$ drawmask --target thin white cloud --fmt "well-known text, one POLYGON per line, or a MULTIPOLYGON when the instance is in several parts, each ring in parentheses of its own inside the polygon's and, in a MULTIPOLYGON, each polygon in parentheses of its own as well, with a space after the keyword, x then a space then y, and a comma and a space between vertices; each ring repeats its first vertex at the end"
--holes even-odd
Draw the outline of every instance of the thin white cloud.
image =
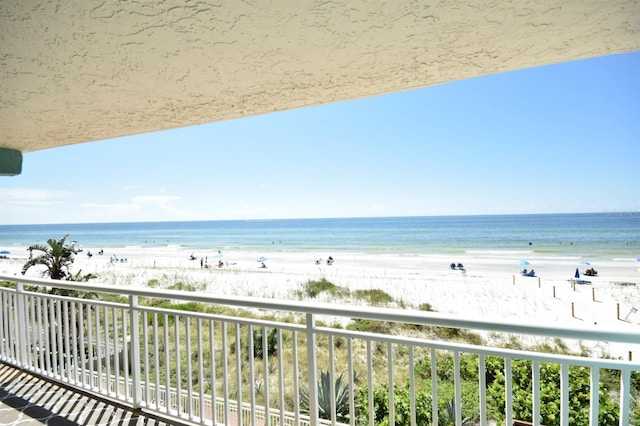
POLYGON ((67 202, 79 195, 71 191, 59 190, 45 190, 29 188, 0 188, 0 198, 6 206, 23 207, 47 207, 62 204, 67 202))
POLYGON ((142 207, 150 207, 148 206, 159 208, 166 211, 178 213, 180 211, 171 205, 171 203, 181 198, 177 196, 164 195, 160 196, 154 195, 149 195, 147 196, 140 196, 134 197, 132 201, 134 206, 135 205, 142 207))
POLYGON ((147 210, 158 209, 168 212, 175 213, 181 213, 178 209, 171 205, 171 203, 181 198, 177 196, 168 196, 147 195, 143 196, 133 197, 129 203, 82 203, 81 207, 88 209, 95 210, 103 212, 106 216, 110 216, 135 212, 139 212, 147 210))

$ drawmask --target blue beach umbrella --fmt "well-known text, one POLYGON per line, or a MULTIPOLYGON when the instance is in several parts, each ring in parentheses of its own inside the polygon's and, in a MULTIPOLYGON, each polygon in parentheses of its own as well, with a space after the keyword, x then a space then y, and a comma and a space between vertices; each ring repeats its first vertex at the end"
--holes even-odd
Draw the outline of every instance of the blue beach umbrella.
POLYGON ((264 262, 264 261, 268 260, 268 258, 263 256, 261 258, 260 256, 257 260, 257 262, 264 262))
POLYGON ((1 252, 0 250, 0 255, 7 255, 11 253, 9 250, 2 250, 1 252))
POLYGON ((530 264, 529 262, 525 260, 520 260, 518 264, 521 266, 529 266, 530 264))
POLYGON ((575 273, 575 278, 580 278, 580 275, 579 270, 577 267, 575 273))

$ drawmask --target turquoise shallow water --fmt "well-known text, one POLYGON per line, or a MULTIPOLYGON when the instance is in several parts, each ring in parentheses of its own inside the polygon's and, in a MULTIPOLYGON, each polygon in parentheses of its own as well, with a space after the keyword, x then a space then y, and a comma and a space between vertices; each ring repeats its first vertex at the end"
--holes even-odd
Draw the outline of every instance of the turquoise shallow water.
POLYGON ((598 213, 591 214, 505 215, 473 216, 411 217, 271 220, 116 223, 29 225, 0 225, 0 250, 13 250, 67 235, 81 247, 151 247, 178 246, 190 250, 241 250, 267 252, 310 252, 323 251, 380 254, 471 254, 492 255, 524 253, 554 257, 577 257, 593 259, 635 259, 640 257, 640 213, 598 213))

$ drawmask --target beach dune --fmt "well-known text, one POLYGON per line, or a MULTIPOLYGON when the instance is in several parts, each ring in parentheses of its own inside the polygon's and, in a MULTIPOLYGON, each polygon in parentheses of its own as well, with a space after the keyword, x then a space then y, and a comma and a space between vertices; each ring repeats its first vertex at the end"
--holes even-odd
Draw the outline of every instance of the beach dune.
MULTIPOLYGON (((640 331, 640 273, 636 259, 622 259, 598 263, 593 267, 599 271, 598 276, 588 278, 591 284, 578 286, 572 280, 576 268, 583 272, 585 267, 568 258, 531 258, 529 268, 535 268, 536 277, 521 277, 517 256, 465 255, 452 259, 443 255, 376 255, 345 253, 300 253, 212 252, 192 253, 178 247, 161 247, 153 248, 127 247, 112 253, 97 254, 99 249, 91 250, 91 257, 84 252, 77 255, 73 270, 97 274, 94 282, 117 286, 146 286, 152 279, 167 287, 180 281, 212 294, 299 300, 299 291, 307 281, 325 279, 352 292, 356 290, 380 289, 393 298, 390 308, 419 309, 428 305, 434 311, 476 319, 567 327, 589 327, 608 330, 640 331), (464 264, 464 270, 450 269, 451 262, 464 264), (257 258, 267 257, 264 268, 257 258), (326 262, 330 255, 335 260, 331 265, 326 262)), ((581 348, 587 347, 601 355, 640 359, 640 348, 600 342, 578 342, 581 348)), ((19 274, 27 254, 26 249, 13 251, 25 255, 1 260, 0 270, 4 274, 19 274)), ((324 301, 342 304, 364 304, 361 299, 348 297, 324 301)), ((29 270, 28 274, 37 276, 39 271, 29 270)), ((487 339, 495 335, 485 333, 487 339)))

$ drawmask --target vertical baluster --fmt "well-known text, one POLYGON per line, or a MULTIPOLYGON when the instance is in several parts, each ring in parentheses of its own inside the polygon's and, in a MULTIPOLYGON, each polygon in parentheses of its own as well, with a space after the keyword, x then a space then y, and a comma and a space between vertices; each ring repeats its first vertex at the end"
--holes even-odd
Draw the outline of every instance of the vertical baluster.
POLYGON ((215 323, 213 320, 209 320, 209 334, 210 356, 210 369, 211 391, 211 402, 212 418, 214 426, 217 422, 217 389, 216 360, 215 329, 214 331, 215 323))
POLYGON ((35 297, 26 297, 26 305, 27 309, 28 321, 27 346, 29 355, 29 359, 28 363, 30 368, 37 368, 37 358, 38 356, 37 351, 38 341, 36 333, 38 332, 38 329, 36 321, 35 302, 35 297))
MULTIPOLYGON (((241 356, 241 331, 240 324, 236 322, 235 327, 236 358, 236 371, 237 393, 237 401, 236 405, 238 413, 238 425, 242 426, 243 422, 242 409, 243 400, 242 383, 242 370, 241 366, 242 362, 241 356)), ((254 362, 252 360, 251 364, 254 362)))
POLYGON ((456 425, 458 426, 462 424, 462 403, 461 389, 460 366, 460 352, 456 350, 454 353, 454 377, 455 395, 455 399, 454 403, 456 419, 456 425))
POLYGON ((72 301, 71 306, 71 312, 70 319, 72 326, 71 334, 72 354, 72 363, 71 367, 73 368, 71 376, 77 385, 78 382, 78 369, 79 359, 78 346, 79 338, 78 333, 79 321, 77 317, 76 303, 72 301))
POLYGON ((432 417, 434 426, 438 426, 438 403, 437 380, 437 357, 436 348, 430 348, 431 370, 431 381, 432 403, 432 417))
POLYGON ((8 315, 9 311, 7 302, 7 298, 12 296, 9 294, 4 292, 0 292, 0 307, 3 309, 0 309, 0 327, 2 331, 2 338, 0 338, 0 359, 7 360, 9 353, 7 344, 9 340, 8 337, 9 336, 8 329, 8 315))
POLYGON ((512 366, 510 357, 504 357, 505 367, 505 410, 506 424, 511 425, 513 422, 513 399, 512 376, 512 366))
POLYGON ((308 313, 306 316, 306 327, 307 349, 307 362, 308 372, 307 383, 309 391, 309 404, 310 426, 318 426, 318 405, 317 370, 317 352, 315 324, 315 315, 308 313))
POLYGON ((409 377, 410 399, 410 408, 411 426, 416 426, 416 398, 415 377, 414 354, 414 346, 410 344, 408 348, 409 372, 409 377))
POLYGON ((86 367, 87 353, 86 355, 85 324, 85 303, 79 303, 78 307, 79 347, 79 353, 80 361, 78 366, 80 378, 79 381, 82 387, 85 383, 86 367))
POLYGON ((198 415, 202 424, 205 419, 205 408, 204 393, 205 389, 204 376, 204 368, 203 345, 204 347, 202 328, 202 319, 198 317, 197 322, 197 342, 198 340, 197 348, 198 372, 199 394, 199 411, 198 415))
MULTIPOLYGON (((248 343, 247 354, 249 361, 249 372, 250 404, 250 421, 251 425, 256 425, 256 409, 255 386, 255 369, 254 365, 256 358, 254 355, 256 351, 254 339, 254 330, 252 325, 248 325, 248 343)), ((237 343, 237 351, 241 350, 240 347, 237 343)), ((263 359, 264 357, 264 345, 263 347, 263 359)), ((241 403, 239 399, 238 403, 239 407, 241 403)), ((264 333, 264 327, 263 330, 263 335, 264 333)))
POLYGON ((53 334, 51 319, 53 314, 50 299, 46 298, 43 298, 43 303, 42 310, 43 314, 44 338, 45 341, 43 350, 45 353, 45 372, 50 375, 53 370, 55 363, 53 357, 53 342, 52 338, 53 334))
POLYGON ((350 426, 355 426, 355 385, 354 381, 355 375, 354 369, 353 346, 353 338, 348 336, 347 341, 348 364, 349 386, 349 414, 350 426))
POLYGON ((45 322, 46 314, 43 315, 43 307, 42 298, 38 296, 36 303, 37 318, 38 334, 38 348, 39 364, 40 372, 42 373, 46 371, 45 358, 45 353, 48 352, 46 344, 47 336, 45 322))
POLYGON ((17 330, 16 336, 17 340, 17 346, 15 349, 17 353, 14 359, 17 359, 22 368, 26 368, 28 363, 27 346, 27 321, 28 323, 25 302, 26 297, 23 284, 19 283, 16 287, 16 300, 15 319, 17 330))
POLYGON ((164 327, 165 357, 165 378, 164 399, 164 403, 165 409, 167 413, 171 410, 172 406, 171 396, 170 392, 171 386, 170 358, 171 346, 169 338, 169 330, 170 324, 169 319, 169 315, 165 313, 164 316, 164 327))
MULTIPOLYGON (((120 310, 121 315, 122 343, 123 364, 120 369, 123 371, 124 395, 125 400, 129 400, 130 396, 129 385, 129 368, 130 364, 129 360, 130 350, 132 349, 131 340, 133 336, 128 325, 127 312, 124 308, 120 310)), ((138 366, 138 370, 135 374, 139 374, 139 364, 138 366)), ((139 362, 139 356, 137 361, 139 362)))
POLYGON ((594 366, 590 368, 590 425, 597 426, 599 419, 599 407, 600 373, 600 369, 594 366))
POLYGON ((66 376, 67 380, 71 380, 71 365, 74 360, 73 360, 71 355, 72 353, 70 342, 70 327, 71 321, 69 313, 69 300, 61 300, 63 317, 62 320, 64 339, 64 345, 65 371, 64 375, 66 376))
POLYGON ((55 307, 55 300, 49 298, 48 301, 50 307, 49 312, 49 330, 50 340, 48 348, 47 348, 50 354, 51 362, 51 370, 47 371, 52 375, 55 375, 58 369, 58 360, 56 354, 56 330, 55 307))
POLYGON ((222 321, 222 345, 223 367, 223 380, 224 402, 224 424, 230 424, 231 421, 230 416, 229 397, 230 399, 229 390, 229 381, 228 377, 229 373, 229 359, 228 355, 229 351, 228 344, 228 325, 226 321, 222 321))
POLYGON ((629 423, 630 415, 630 407, 631 401, 630 399, 632 387, 631 386, 631 369, 626 368, 621 371, 620 378, 620 423, 621 425, 629 423))
POLYGON ((375 424, 374 421, 375 420, 373 406, 374 408, 373 389, 374 384, 373 379, 373 364, 372 355, 371 340, 367 338, 366 347, 366 355, 368 386, 368 393, 369 419, 369 424, 371 425, 375 424))
POLYGON ((264 326, 262 335, 263 355, 264 384, 265 413, 265 426, 270 426, 270 416, 269 412, 270 406, 269 365, 269 354, 268 337, 267 328, 264 326))
MULTIPOLYGON (((145 312, 140 312, 141 320, 142 327, 143 350, 144 380, 145 384, 144 389, 144 401, 146 406, 148 407, 151 400, 151 380, 150 373, 151 367, 150 363, 149 340, 150 338, 148 329, 149 319, 149 314, 145 312)), ((154 338, 156 336, 154 333, 154 338)))
POLYGON ((3 339, 0 339, 0 344, 2 348, 2 358, 8 360, 10 357, 10 350, 9 345, 10 341, 9 336, 10 325, 9 314, 11 313, 9 299, 15 295, 3 292, 0 292, 0 299, 2 302, 2 311, 1 309, 0 314, 2 325, 3 339))
POLYGON ((37 367, 36 338, 37 327, 35 321, 34 298, 26 294, 25 295, 25 320, 26 324, 25 335, 25 358, 29 369, 33 370, 37 367))
POLYGON ((486 393, 487 388, 486 383, 486 363, 484 354, 478 354, 479 386, 480 422, 481 426, 486 426, 487 422, 487 415, 486 406, 487 402, 486 393))
MULTIPOLYGON (((155 408, 158 410, 161 404, 160 385, 160 363, 161 353, 168 353, 167 342, 163 341, 164 351, 160 350, 160 340, 158 322, 158 313, 154 311, 152 319, 153 325, 153 342, 154 370, 155 394, 154 398, 155 404, 155 408)), ((166 327, 163 328, 166 330, 166 327)))
POLYGON ((389 414, 390 426, 395 426, 395 395, 394 384, 393 353, 393 345, 389 342, 387 345, 388 384, 389 400, 389 414))
POLYGON ((5 302, 5 296, 8 294, 4 292, 0 292, 0 359, 5 360, 6 358, 6 345, 8 333, 6 327, 6 316, 8 311, 5 302))
POLYGON ((64 347, 65 345, 63 337, 63 331, 65 319, 63 318, 62 309, 62 301, 58 299, 55 303, 56 309, 55 308, 56 330, 57 347, 58 355, 58 366, 57 373, 59 376, 64 378, 65 374, 64 373, 66 367, 65 352, 64 347))
POLYGON ((112 307, 111 312, 112 316, 113 336, 113 347, 114 369, 114 390, 116 398, 119 398, 120 394, 121 368, 120 363, 119 330, 120 327, 118 317, 118 312, 116 307, 112 307))
POLYGON ((93 379, 95 372, 94 366, 96 358, 94 343, 93 316, 94 309, 97 309, 97 307, 93 308, 89 305, 87 308, 87 343, 88 349, 87 360, 89 368, 89 376, 87 379, 89 388, 93 390, 94 388, 93 383, 93 379))
POLYGON ((182 350, 180 342, 180 316, 176 314, 174 321, 174 332, 176 367, 175 375, 176 379, 176 407, 177 415, 180 416, 183 414, 181 397, 182 395, 182 383, 181 379, 182 375, 181 366, 181 354, 182 350))
MULTIPOLYGON (((300 395, 299 381, 300 373, 299 369, 298 334, 295 329, 292 333, 293 367, 293 389, 294 395, 300 395)), ((300 398, 294 398, 294 419, 296 425, 300 424, 300 398)))
POLYGON ((561 367, 560 388, 560 394, 561 398, 560 405, 561 411, 560 426, 569 426, 569 389, 570 385, 569 380, 569 369, 568 364, 563 363, 559 366, 561 367))
POLYGON ((282 340, 283 338, 282 333, 282 329, 278 328, 277 333, 277 344, 278 346, 277 351, 278 355, 279 385, 279 399, 280 413, 279 423, 282 424, 284 423, 285 407, 284 408, 285 400, 285 389, 286 387, 284 381, 285 380, 284 375, 283 345, 282 340))
POLYGON ((535 426, 540 426, 540 364, 538 360, 534 360, 532 363, 532 397, 533 401, 532 416, 532 421, 535 426))
MULTIPOLYGON (((104 348, 102 340, 103 340, 103 334, 105 334, 107 330, 101 322, 101 311, 100 306, 96 306, 95 316, 96 322, 95 327, 96 331, 95 335, 96 343, 97 360, 96 364, 97 368, 97 381, 94 387, 97 387, 100 392, 104 394, 103 387, 103 360, 106 356, 106 348, 104 348)), ((108 392, 108 381, 106 391, 108 392)), ((106 371, 106 363, 104 363, 105 369, 106 371)), ((103 310, 106 310, 106 307, 103 307, 103 310)))
POLYGON ((191 325, 191 319, 189 316, 185 316, 185 338, 187 366, 187 402, 185 408, 188 414, 188 417, 191 421, 193 418, 193 413, 194 409, 193 404, 193 365, 191 357, 192 348, 191 325))
MULTIPOLYGON (((141 390, 141 373, 140 350, 140 330, 138 306, 138 296, 130 296, 129 301, 130 327, 128 328, 129 332, 123 334, 129 334, 129 347, 125 348, 125 355, 131 355, 125 365, 126 372, 131 366, 132 378, 132 388, 131 397, 134 410, 140 409, 142 397, 141 390)), ((146 376, 145 387, 148 393, 148 379, 147 366, 148 364, 145 359, 145 374, 146 376)), ((127 319, 125 315, 122 322, 126 325, 127 319)), ((143 328, 146 336, 146 327, 143 328)), ((145 340, 145 349, 146 347, 146 338, 145 340)))
POLYGON ((106 384, 107 390, 107 394, 110 394, 112 392, 111 369, 111 360, 110 337, 110 323, 109 319, 108 314, 109 309, 105 306, 103 310, 103 318, 104 340, 104 349, 105 371, 106 384))
POLYGON ((334 384, 336 380, 335 363, 334 342, 334 338, 333 334, 328 336, 329 358, 329 386, 330 394, 329 392, 330 401, 330 418, 332 426, 335 426, 336 422, 337 413, 336 400, 336 393, 334 384))

